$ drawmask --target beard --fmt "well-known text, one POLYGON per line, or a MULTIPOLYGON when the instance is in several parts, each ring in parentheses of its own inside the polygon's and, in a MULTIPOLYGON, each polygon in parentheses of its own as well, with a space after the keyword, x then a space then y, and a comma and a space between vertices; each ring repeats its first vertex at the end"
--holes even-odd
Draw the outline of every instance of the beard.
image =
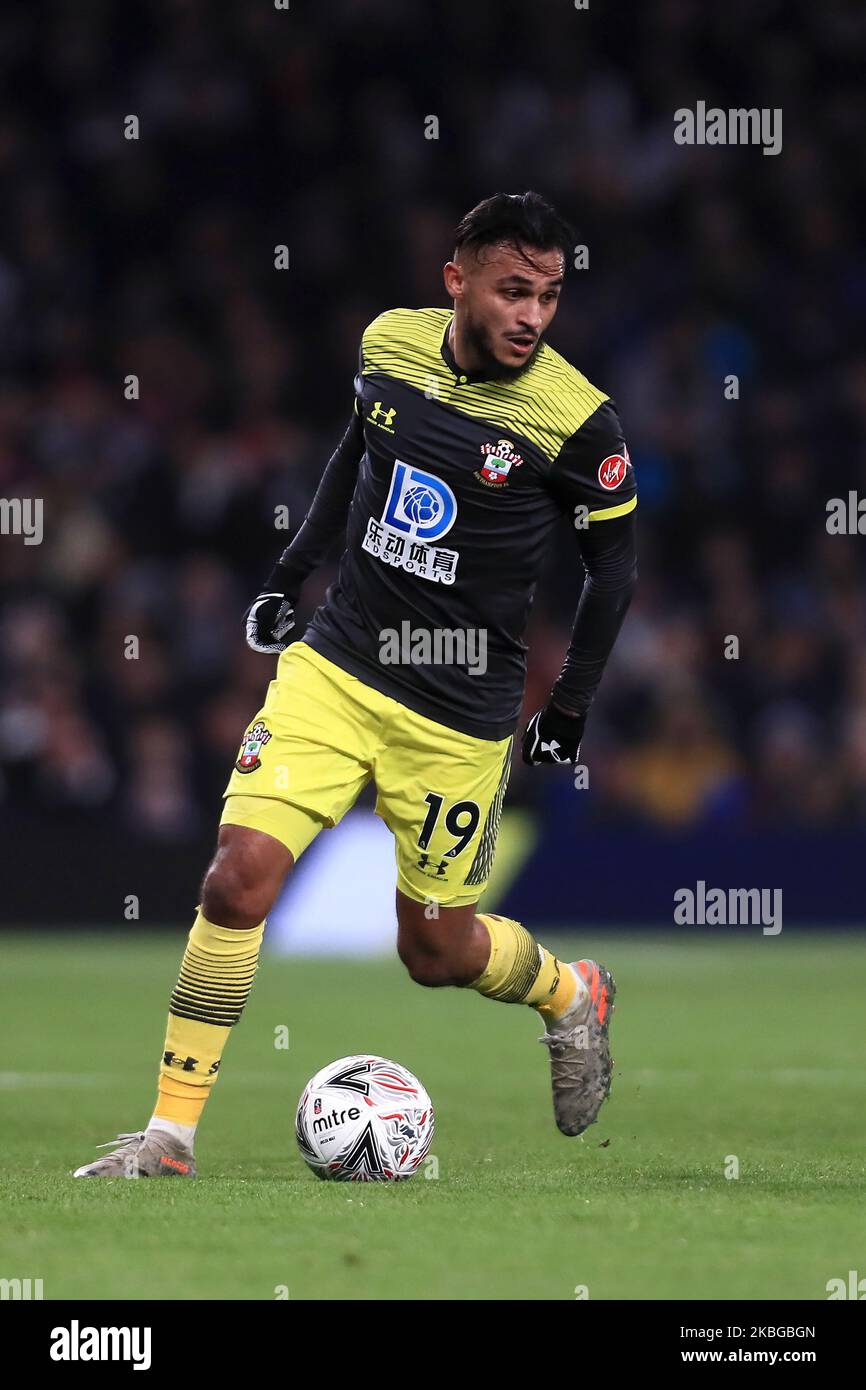
POLYGON ((468 316, 463 329, 469 346, 481 365, 480 370, 486 377, 506 381, 516 379, 534 360, 542 344, 542 335, 538 338, 530 354, 521 362, 512 366, 505 365, 496 356, 493 349, 491 336, 487 329, 468 316))

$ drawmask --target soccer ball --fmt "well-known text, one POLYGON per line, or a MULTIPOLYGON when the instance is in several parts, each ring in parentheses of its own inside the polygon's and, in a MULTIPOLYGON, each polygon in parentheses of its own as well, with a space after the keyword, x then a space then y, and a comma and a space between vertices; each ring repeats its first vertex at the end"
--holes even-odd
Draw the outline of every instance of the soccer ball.
POLYGON ((296 1136, 301 1155, 319 1179, 341 1181, 396 1181, 412 1177, 422 1162, 432 1140, 434 1125, 433 1106, 425 1089, 413 1074, 397 1063, 375 1055, 359 1055, 340 1058, 316 1073, 303 1090, 296 1113, 296 1136))
POLYGON ((441 504, 440 500, 429 486, 422 484, 416 484, 408 489, 403 500, 403 510, 408 519, 416 525, 426 525, 432 522, 438 515, 441 509, 441 504))

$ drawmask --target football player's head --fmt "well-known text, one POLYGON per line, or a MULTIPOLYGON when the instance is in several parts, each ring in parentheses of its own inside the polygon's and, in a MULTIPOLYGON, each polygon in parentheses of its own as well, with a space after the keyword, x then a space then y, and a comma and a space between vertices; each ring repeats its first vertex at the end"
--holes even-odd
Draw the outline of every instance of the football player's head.
POLYGON ((454 257, 444 267, 445 286, 455 305, 454 326, 467 368, 507 376, 522 370, 537 352, 544 333, 555 314, 573 241, 573 232, 552 206, 533 191, 522 194, 497 194, 481 202, 461 219, 456 230, 454 257))

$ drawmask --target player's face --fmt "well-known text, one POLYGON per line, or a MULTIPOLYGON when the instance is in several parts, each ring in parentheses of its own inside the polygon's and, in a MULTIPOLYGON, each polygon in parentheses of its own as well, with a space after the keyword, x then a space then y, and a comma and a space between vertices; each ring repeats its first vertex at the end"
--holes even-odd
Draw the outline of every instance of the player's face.
POLYGON ((462 333, 476 360, 483 366, 496 366, 506 374, 522 369, 540 346, 543 335, 555 314, 562 286, 564 266, 562 252, 527 247, 523 255, 505 245, 485 248, 480 259, 468 256, 465 263, 452 263, 446 268, 458 271, 458 276, 445 277, 460 314, 462 333))

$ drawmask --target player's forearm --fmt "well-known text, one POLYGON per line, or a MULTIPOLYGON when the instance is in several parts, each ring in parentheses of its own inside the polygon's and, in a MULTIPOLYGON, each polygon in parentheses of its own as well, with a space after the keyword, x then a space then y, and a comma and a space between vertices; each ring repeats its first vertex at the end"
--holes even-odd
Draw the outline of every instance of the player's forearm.
POLYGON ((592 702, 632 598, 637 574, 633 516, 609 523, 596 523, 600 527, 610 527, 608 532, 587 538, 582 548, 587 574, 579 602, 571 640, 560 675, 554 685, 550 699, 557 708, 573 715, 585 714, 592 702))
POLYGON ((305 520, 279 560, 280 567, 286 571, 286 582, 298 587, 323 562, 333 541, 345 528, 349 507, 357 482, 359 461, 364 451, 363 429, 357 413, 353 411, 349 426, 326 467, 305 520))

